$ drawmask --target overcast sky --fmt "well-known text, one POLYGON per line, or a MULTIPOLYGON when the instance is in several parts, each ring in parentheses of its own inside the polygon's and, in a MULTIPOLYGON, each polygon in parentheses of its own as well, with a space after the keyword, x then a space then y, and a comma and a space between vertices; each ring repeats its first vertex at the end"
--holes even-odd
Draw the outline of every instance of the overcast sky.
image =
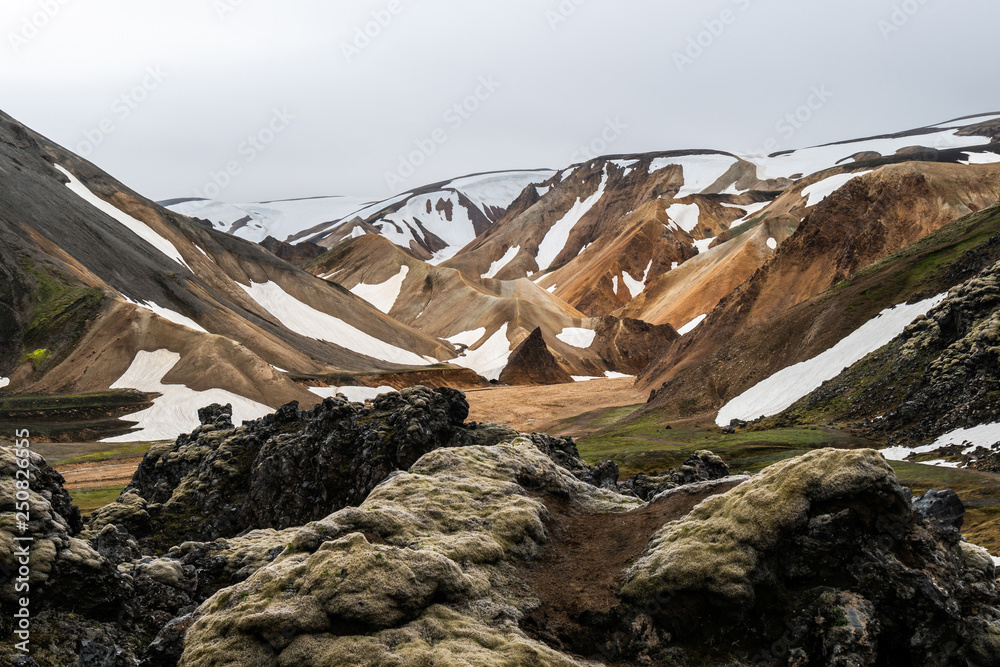
POLYGON ((42 133, 81 154, 143 194, 156 199, 207 195, 234 202, 339 194, 379 199, 421 185, 478 171, 565 166, 598 152, 621 153, 703 147, 758 154, 766 145, 785 149, 908 129, 976 113, 1000 111, 1000 50, 995 46, 1000 4, 992 0, 379 0, 4 0, 0 9, 0 108, 42 133), (796 112, 803 121, 781 121, 796 112))

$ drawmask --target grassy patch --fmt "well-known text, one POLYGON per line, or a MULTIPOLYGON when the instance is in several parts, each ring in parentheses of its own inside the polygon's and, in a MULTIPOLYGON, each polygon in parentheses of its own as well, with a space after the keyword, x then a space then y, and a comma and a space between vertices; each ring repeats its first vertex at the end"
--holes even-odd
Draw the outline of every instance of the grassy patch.
POLYGON ((145 442, 137 443, 124 443, 110 449, 78 456, 70 459, 64 460, 59 462, 59 466, 89 463, 95 463, 114 460, 138 458, 144 456, 149 450, 153 443, 145 442))
POLYGON ((35 414, 99 410, 103 412, 110 408, 134 408, 147 404, 147 396, 141 392, 130 390, 71 395, 29 395, 17 396, 0 399, 0 419, 28 414, 35 414))
POLYGON ((745 471, 756 472, 778 461, 800 455, 814 449, 829 447, 851 448, 857 446, 854 438, 835 432, 812 428, 791 428, 724 434, 714 427, 683 426, 668 429, 664 423, 653 415, 647 415, 628 424, 618 424, 580 440, 578 446, 582 456, 591 463, 609 458, 619 464, 623 478, 639 473, 661 472, 680 465, 693 453, 700 450, 710 450, 726 460, 735 472, 745 471))
POLYGON ((73 503, 79 507, 82 514, 86 515, 117 500, 125 486, 108 487, 83 489, 75 489, 69 490, 73 503))

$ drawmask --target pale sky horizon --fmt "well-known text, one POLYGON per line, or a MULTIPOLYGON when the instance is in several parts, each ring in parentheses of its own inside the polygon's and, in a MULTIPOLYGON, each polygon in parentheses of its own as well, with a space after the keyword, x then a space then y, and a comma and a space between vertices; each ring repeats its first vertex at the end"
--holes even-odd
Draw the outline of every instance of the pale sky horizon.
POLYGON ((907 130, 970 115, 1000 111, 994 31, 1000 7, 989 0, 843 0, 837 4, 783 0, 682 0, 656 4, 641 0, 391 0, 328 2, 317 0, 146 0, 8 0, 0 11, 0 109, 61 144, 83 155, 143 195, 159 200, 203 195, 234 202, 339 195, 379 199, 430 183, 482 171, 561 167, 597 155, 684 149, 715 149, 741 153, 763 153, 907 130))

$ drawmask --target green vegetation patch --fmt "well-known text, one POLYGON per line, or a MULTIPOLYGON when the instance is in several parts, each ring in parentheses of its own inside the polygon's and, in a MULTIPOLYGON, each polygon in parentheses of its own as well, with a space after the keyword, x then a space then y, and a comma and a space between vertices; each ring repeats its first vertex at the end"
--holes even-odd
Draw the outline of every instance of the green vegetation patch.
POLYGON ((118 498, 125 487, 123 486, 79 489, 73 489, 69 490, 70 495, 74 504, 78 506, 82 514, 86 515, 98 509, 114 502, 118 498))
POLYGON ((71 285, 66 277, 47 273, 39 268, 29 259, 24 259, 21 267, 34 277, 36 286, 32 296, 31 320, 25 331, 25 340, 29 342, 42 342, 58 336, 74 324, 88 319, 96 314, 104 297, 103 291, 98 288, 71 285))
POLYGON ((623 479, 641 473, 662 472, 672 467, 678 467, 692 454, 700 450, 710 450, 724 459, 734 471, 756 472, 776 462, 797 456, 812 450, 828 447, 855 448, 859 445, 856 438, 834 431, 815 428, 785 428, 762 431, 744 431, 728 435, 713 426, 687 426, 667 428, 666 422, 655 413, 648 413, 627 424, 616 424, 580 440, 577 444, 582 457, 591 463, 608 459, 618 462, 623 479))
POLYGON ((124 459, 131 459, 141 457, 145 455, 152 445, 152 443, 144 442, 136 443, 125 443, 107 450, 91 453, 64 460, 59 462, 59 466, 89 463, 94 463, 124 459))

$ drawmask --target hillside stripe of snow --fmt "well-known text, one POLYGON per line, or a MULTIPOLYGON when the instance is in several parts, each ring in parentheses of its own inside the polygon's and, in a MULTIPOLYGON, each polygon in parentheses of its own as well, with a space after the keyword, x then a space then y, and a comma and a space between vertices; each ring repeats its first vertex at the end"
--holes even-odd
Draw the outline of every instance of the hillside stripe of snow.
POLYGON ((619 277, 620 276, 616 275, 613 278, 613 290, 616 295, 618 294, 619 288, 619 277))
POLYGON ((205 391, 195 391, 184 385, 163 385, 163 379, 181 359, 180 354, 164 349, 153 352, 139 351, 129 368, 110 388, 115 389, 133 389, 148 393, 160 393, 160 397, 154 399, 152 407, 122 418, 128 421, 135 421, 141 430, 129 434, 101 440, 106 443, 119 443, 176 439, 181 433, 189 433, 200 424, 197 413, 200 408, 215 403, 233 405, 233 423, 256 419, 273 412, 272 408, 231 392, 220 389, 212 389, 205 391))
POLYGON ((984 153, 966 153, 969 159, 961 162, 966 165, 987 164, 1000 163, 1000 155, 990 152, 986 152, 984 153))
POLYGON ((506 323, 475 350, 469 350, 460 357, 450 360, 449 363, 470 369, 488 380, 499 380, 500 375, 507 365, 511 353, 510 344, 507 338, 508 323, 506 323))
POLYGON ((350 292, 366 301, 382 312, 388 314, 398 299, 402 289, 403 283, 409 272, 409 267, 404 265, 401 268, 399 273, 383 283, 371 285, 361 283, 352 288, 350 292))
POLYGON ((817 205, 849 182, 855 179, 870 173, 872 170, 853 173, 847 173, 835 175, 822 180, 802 190, 802 195, 808 199, 806 206, 811 207, 817 205))
POLYGON ((582 328, 567 328, 557 335, 557 339, 570 346, 582 349, 587 349, 592 346, 596 338, 596 331, 582 328))
POLYGON ((491 279, 496 277, 497 273, 515 258, 520 251, 520 246, 514 246, 516 247, 509 248, 502 258, 492 263, 490 268, 486 273, 481 276, 484 279, 491 279))
POLYGON ((606 167, 601 182, 595 193, 585 200, 578 200, 562 219, 553 225, 546 234, 539 246, 536 259, 539 271, 544 271, 550 268, 557 257, 565 248, 571 232, 580 221, 603 197, 609 178, 606 167))
POLYGON ((781 412, 822 385, 826 381, 834 378, 844 370, 890 342, 915 320, 924 315, 943 301, 948 294, 942 294, 911 305, 903 304, 886 310, 825 352, 810 360, 785 368, 731 401, 722 408, 716 420, 720 426, 728 425, 732 419, 755 419, 761 416, 772 416, 781 412))
POLYGON ((690 195, 702 193, 716 182, 738 161, 729 155, 702 155, 666 158, 657 158, 651 161, 649 169, 650 175, 673 164, 682 167, 684 184, 677 193, 674 199, 680 199, 690 195))
POLYGON ((651 259, 647 267, 640 280, 634 279, 628 271, 623 271, 622 276, 622 280, 632 297, 635 298, 645 290, 645 284, 646 280, 649 275, 652 265, 652 261, 651 259))
POLYGON ((91 205, 123 225, 167 257, 190 271, 189 267, 176 247, 168 240, 156 232, 145 223, 129 215, 97 196, 69 171, 59 165, 53 165, 69 179, 68 188, 91 205))
POLYGON ((261 284, 251 282, 251 286, 239 285, 250 297, 288 329, 304 336, 332 343, 341 347, 379 360, 406 365, 427 365, 427 359, 378 339, 337 318, 317 310, 300 301, 272 282, 261 284))
POLYGON ((307 387, 310 392, 322 398, 332 398, 337 396, 337 394, 344 394, 350 402, 363 402, 367 400, 372 400, 378 396, 396 391, 393 387, 387 386, 383 386, 376 388, 357 386, 345 386, 341 387, 307 387))
POLYGON ((699 316, 679 329, 678 330, 678 334, 682 336, 688 335, 707 319, 707 313, 699 316))
POLYGON ((700 217, 700 207, 696 204, 674 204, 666 209, 667 215, 685 232, 690 233, 697 227, 700 217))
POLYGON ((138 307, 148 310, 165 319, 179 325, 204 333, 210 333, 188 317, 169 309, 159 306, 153 302, 134 301, 125 296, 126 301, 138 307))
POLYGON ((461 333, 445 339, 446 340, 454 345, 463 345, 470 347, 474 345, 478 342, 485 336, 487 332, 486 328, 479 328, 474 330, 461 333))

